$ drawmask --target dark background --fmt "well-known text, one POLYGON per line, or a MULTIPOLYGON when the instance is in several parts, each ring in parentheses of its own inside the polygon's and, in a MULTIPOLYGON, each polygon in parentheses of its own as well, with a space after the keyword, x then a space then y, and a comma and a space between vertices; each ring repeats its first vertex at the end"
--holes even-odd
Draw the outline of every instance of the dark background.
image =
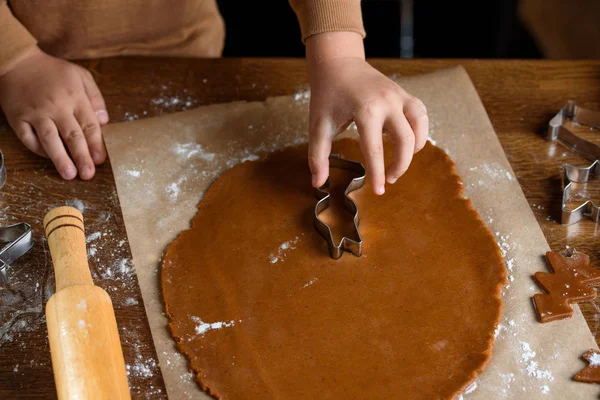
MULTIPOLYGON (((532 39, 523 27, 516 14, 516 0, 492 0, 432 1, 414 0, 412 16, 414 45, 412 56, 416 58, 542 58, 532 39)), ((296 16, 287 0, 217 0, 226 25, 226 40, 223 57, 304 57, 304 49, 296 16)), ((366 31, 365 46, 367 57, 401 57, 400 33, 401 25, 401 0, 362 0, 364 26, 366 31)))

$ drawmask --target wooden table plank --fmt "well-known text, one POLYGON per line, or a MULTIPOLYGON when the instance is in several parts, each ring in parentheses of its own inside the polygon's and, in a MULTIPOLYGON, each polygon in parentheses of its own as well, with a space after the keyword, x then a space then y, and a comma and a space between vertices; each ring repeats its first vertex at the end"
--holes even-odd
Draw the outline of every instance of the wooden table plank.
MULTIPOLYGON (((600 268, 600 254, 598 250, 598 226, 590 221, 583 221, 571 227, 559 226, 561 193, 560 180, 561 166, 565 161, 583 165, 586 161, 563 147, 543 140, 548 121, 570 98, 587 107, 600 109, 600 61, 430 60, 372 60, 373 65, 386 74, 413 75, 460 64, 466 68, 478 91, 525 194, 552 249, 561 252, 568 246, 590 254, 593 266, 600 268)), ((308 89, 304 61, 299 59, 235 59, 201 60, 124 58, 83 62, 93 73, 105 97, 112 121, 137 119, 179 111, 206 104, 239 100, 256 101, 271 96, 293 94, 308 89)), ((50 285, 51 277, 47 251, 41 242, 39 221, 50 205, 61 204, 68 200, 79 199, 87 205, 88 234, 101 228, 113 234, 102 248, 98 244, 95 259, 115 262, 132 257, 126 244, 113 255, 113 248, 126 238, 109 162, 99 169, 98 176, 90 182, 63 183, 49 163, 27 153, 13 137, 0 132, 0 147, 7 155, 10 182, 0 194, 0 213, 7 205, 6 214, 0 214, 0 223, 15 220, 34 222, 38 246, 19 263, 22 268, 18 273, 30 272, 32 278, 22 277, 23 286, 30 286, 23 294, 15 295, 13 301, 21 307, 29 303, 37 278, 50 285), (108 225, 100 220, 111 214, 108 225)), ((45 322, 41 319, 38 324, 2 344, 0 351, 0 397, 52 397, 54 390, 45 334, 45 322)), ((134 392, 150 398, 153 391, 164 390, 160 373, 155 369, 145 377, 145 362, 151 364, 155 356, 137 285, 133 281, 111 293, 112 280, 99 279, 101 285, 122 302, 132 297, 139 304, 131 306, 116 304, 117 322, 131 334, 124 344, 127 362, 138 367, 134 379, 134 392), (140 352, 142 362, 135 363, 140 352)), ((581 305, 590 328, 599 341, 600 301, 581 305)), ((0 307, 0 327, 11 310, 0 307)), ((439 129, 432 114, 432 136, 439 129)), ((100 266, 97 271, 100 278, 105 270, 100 266)), ((48 289, 37 296, 47 296, 48 289)))

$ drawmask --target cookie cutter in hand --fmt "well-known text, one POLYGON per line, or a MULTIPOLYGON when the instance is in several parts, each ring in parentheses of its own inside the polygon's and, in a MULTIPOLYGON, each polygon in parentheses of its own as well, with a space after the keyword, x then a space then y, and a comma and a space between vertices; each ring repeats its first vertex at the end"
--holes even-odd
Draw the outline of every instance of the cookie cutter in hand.
POLYGON ((2 227, 0 227, 0 243, 5 243, 4 247, 0 248, 0 283, 8 283, 7 271, 6 271, 10 264, 30 250, 33 245, 32 229, 30 225, 26 223, 18 223, 13 225, 2 227))
POLYGON ((586 217, 590 218, 595 222, 600 221, 600 208, 594 204, 591 200, 588 200, 571 211, 566 208, 567 202, 573 198, 572 189, 572 183, 587 183, 592 175, 600 177, 600 161, 596 160, 589 167, 579 167, 569 164, 564 164, 564 186, 561 210, 562 211, 561 222, 562 225, 569 225, 577 222, 586 217))
POLYGON ((345 159, 333 153, 329 158, 330 167, 348 170, 359 175, 351 181, 344 193, 345 197, 344 202, 346 209, 352 213, 354 222, 355 231, 359 239, 355 240, 347 237, 343 237, 338 244, 335 243, 331 229, 329 225, 320 220, 318 215, 329 206, 330 200, 330 193, 325 190, 329 187, 329 177, 324 185, 316 189, 316 196, 318 200, 314 212, 314 225, 318 233, 327 241, 331 258, 337 259, 341 258, 345 250, 359 257, 362 255, 362 238, 359 231, 358 207, 354 201, 349 197, 350 193, 363 187, 365 182, 366 174, 366 169, 361 163, 345 159))
POLYGON ((587 158, 594 160, 600 159, 600 146, 586 140, 578 136, 567 127, 563 123, 568 120, 578 124, 600 129, 600 112, 580 107, 574 101, 570 101, 550 120, 546 139, 550 141, 559 141, 569 148, 581 154, 587 158))

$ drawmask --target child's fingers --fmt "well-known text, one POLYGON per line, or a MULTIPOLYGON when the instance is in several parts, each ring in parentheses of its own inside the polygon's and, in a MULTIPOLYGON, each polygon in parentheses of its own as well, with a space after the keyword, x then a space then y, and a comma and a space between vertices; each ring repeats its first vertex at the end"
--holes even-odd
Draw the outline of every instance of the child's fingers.
POLYGON ((66 151, 62 141, 59 136, 58 130, 54 122, 48 118, 42 118, 44 119, 34 120, 31 125, 33 126, 46 154, 50 158, 63 179, 70 180, 76 177, 77 171, 72 161, 66 151))
POLYGON ((61 136, 68 147, 73 160, 77 166, 80 177, 85 180, 91 179, 94 176, 95 170, 94 164, 91 157, 86 139, 78 122, 73 115, 64 114, 56 118, 55 121, 61 136))
POLYGON ((395 183, 399 177, 403 175, 409 167, 412 160, 415 149, 415 136, 411 127, 404 115, 400 113, 397 113, 388 117, 385 126, 387 132, 392 138, 394 142, 394 159, 387 169, 386 174, 387 182, 391 184, 395 183))
POLYGON ((105 103, 102 95, 99 89, 90 72, 86 70, 82 70, 82 78, 86 94, 90 102, 92 109, 96 116, 100 124, 104 125, 109 122, 109 117, 107 112, 105 103))
POLYGON ((48 157, 40 141, 33 130, 32 126, 28 123, 24 121, 20 121, 14 124, 9 121, 15 132, 20 141, 31 151, 40 156, 44 157, 48 157))
POLYGON ((424 146, 428 138, 429 120, 427 110, 422 101, 416 98, 414 98, 407 102, 404 107, 404 114, 414 133, 415 137, 415 144, 414 153, 419 152, 424 146))
POLYGON ((330 125, 327 121, 323 120, 319 122, 311 125, 308 153, 309 165, 312 177, 312 187, 320 187, 325 183, 329 175, 329 156, 331 151, 332 141, 330 125))
POLYGON ((371 185, 373 190, 376 194, 381 195, 385 192, 385 174, 384 157, 382 137, 382 131, 383 123, 373 116, 365 120, 357 119, 356 123, 360 138, 361 148, 366 160, 367 168, 370 178, 371 185))
POLYGON ((87 141, 92 158, 96 165, 102 164, 106 158, 106 152, 103 143, 101 129, 97 118, 92 109, 90 104, 84 101, 75 111, 75 116, 80 126, 87 141))

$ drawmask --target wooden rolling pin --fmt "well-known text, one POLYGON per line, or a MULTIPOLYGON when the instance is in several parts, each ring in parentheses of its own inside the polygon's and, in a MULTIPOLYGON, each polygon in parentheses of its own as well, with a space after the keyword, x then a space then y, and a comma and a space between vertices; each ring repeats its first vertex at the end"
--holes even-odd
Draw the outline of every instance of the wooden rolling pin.
POLYGON ((56 280, 56 293, 51 297, 46 306, 46 315, 52 363, 57 393, 60 400, 73 399, 130 399, 130 395, 125 365, 112 304, 108 294, 102 289, 94 285, 89 269, 85 239, 83 216, 77 209, 70 207, 59 207, 50 211, 44 218, 44 228, 53 262, 56 280))

